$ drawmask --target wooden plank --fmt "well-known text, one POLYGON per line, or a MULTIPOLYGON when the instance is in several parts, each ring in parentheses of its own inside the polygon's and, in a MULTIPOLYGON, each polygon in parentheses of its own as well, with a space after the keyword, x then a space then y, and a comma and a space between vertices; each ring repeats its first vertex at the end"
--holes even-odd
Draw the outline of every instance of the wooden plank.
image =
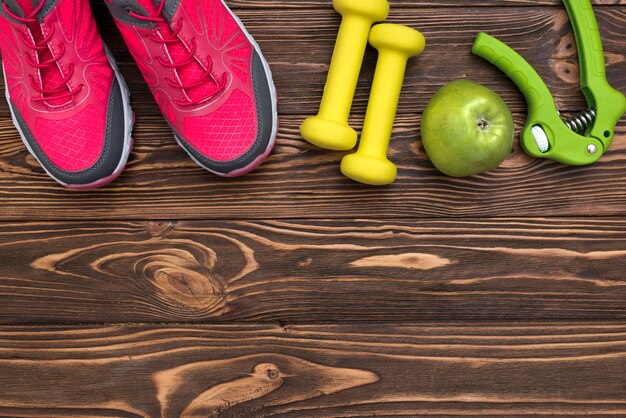
MULTIPOLYGON (((451 80, 468 77, 491 87, 503 97, 514 111, 525 112, 526 104, 514 85, 495 67, 470 53, 471 45, 478 31, 486 31, 508 43, 526 57, 543 77, 554 95, 560 109, 564 111, 581 111, 586 105, 579 91, 578 65, 574 39, 564 9, 560 7, 542 7, 536 10, 524 6, 503 9, 491 8, 481 9, 479 13, 473 8, 403 8, 392 13, 390 20, 418 28, 427 37, 428 47, 419 58, 410 62, 403 98, 399 110, 402 115, 419 113, 437 89, 451 80)), ((323 9, 313 14, 309 9, 290 9, 268 16, 266 11, 255 9, 241 9, 239 14, 251 32, 259 42, 272 67, 280 98, 280 112, 285 115, 313 114, 317 111, 340 18, 332 9, 323 9)), ((104 5, 99 3, 94 8, 104 39, 114 52, 131 87, 133 106, 139 115, 161 115, 104 5)), ((626 18, 626 9, 619 5, 597 9, 598 20, 602 31, 608 66, 608 78, 617 89, 626 90, 626 66, 623 22, 626 18)), ((353 109, 355 115, 363 114, 369 97, 369 89, 376 62, 376 52, 368 49, 353 109)), ((2 102, 0 117, 10 117, 8 107, 2 102)))
MULTIPOLYGON (((399 117, 390 149, 390 159, 399 166, 399 180, 392 186, 383 188, 367 187, 344 178, 339 171, 340 159, 346 154, 320 150, 302 140, 297 127, 304 117, 283 117, 276 151, 260 169, 241 179, 222 180, 197 167, 175 143, 163 121, 152 117, 138 116, 136 145, 127 169, 114 184, 98 191, 81 193, 65 190, 49 179, 14 134, 10 121, 0 121, 0 189, 0 220, 63 219, 210 219, 367 218, 429 217, 544 216, 624 216, 626 212, 626 171, 624 167, 626 152, 626 121, 621 122, 612 149, 597 165, 583 167, 570 167, 528 157, 516 145, 512 154, 497 171, 467 179, 452 179, 439 174, 432 166, 418 141, 420 118, 416 115, 399 117)), ((524 123, 525 115, 516 115, 517 123, 524 123)), ((361 126, 362 121, 355 118, 352 126, 361 126)))
POLYGON ((60 223, 27 223, 3 224, 0 229, 0 323, 58 323, 233 321, 343 322, 348 321, 387 322, 433 320, 626 319, 626 251, 626 220, 557 218, 553 219, 505 219, 374 222, 362 221, 156 222, 60 223))
MULTIPOLYGON (((533 7, 551 5, 562 5, 562 0, 429 0, 389 0, 390 7, 393 9, 397 8, 416 7, 513 7, 528 6, 533 7)), ((228 0, 227 3, 234 9, 250 8, 253 9, 274 9, 321 8, 325 8, 332 7, 332 0, 294 0, 290 1, 280 0, 228 0)), ((626 5, 626 0, 592 0, 592 6, 599 7, 617 5, 626 5)))
MULTIPOLYGON (((389 20, 417 28, 424 33, 428 44, 424 54, 410 62, 405 83, 405 97, 399 108, 400 114, 414 114, 420 112, 437 89, 451 80, 468 77, 491 87, 504 98, 514 111, 526 111, 526 104, 516 88, 503 73, 482 59, 471 55, 470 48, 478 32, 485 31, 505 41, 527 58, 545 80, 554 95, 560 109, 564 111, 581 111, 586 105, 579 91, 578 60, 573 36, 564 7, 530 8, 526 7, 494 8, 448 8, 403 8, 392 10, 389 20)), ((256 9, 240 9, 238 13, 250 31, 259 42, 272 67, 280 98, 280 110, 282 114, 297 115, 315 113, 319 104, 340 19, 339 15, 329 7, 313 12, 309 9, 289 9, 268 16, 267 11, 256 9)), ((623 6, 600 7, 596 12, 602 33, 607 60, 607 77, 617 89, 626 90, 625 28, 626 10, 623 6)), ((114 52, 131 87, 134 107, 152 115, 160 114, 134 63, 103 4, 95 9, 103 36, 114 52)), ((376 62, 376 52, 370 49, 367 53, 353 109, 354 114, 363 114, 368 100, 370 85, 376 62)))
POLYGON ((612 322, 537 324, 495 323, 472 325, 455 324, 315 326, 134 327, 82 328, 0 328, 0 413, 4 416, 38 417, 59 416, 172 417, 187 416, 273 416, 296 417, 340 416, 528 416, 581 415, 626 416, 626 324, 612 322))
MULTIPOLYGON (((101 191, 79 194, 64 190, 50 180, 22 145, 9 119, 7 104, 0 105, 0 221, 47 219, 53 220, 114 218, 119 219, 222 219, 300 218, 304 215, 320 218, 470 216, 507 216, 511 211, 528 216, 581 216, 592 215, 619 216, 626 214, 626 173, 622 168, 625 129, 622 121, 612 151, 597 166, 581 168, 566 167, 525 157, 518 149, 499 171, 467 180, 451 180, 434 172, 419 145, 419 114, 436 89, 453 78, 468 76, 497 90, 515 111, 518 125, 525 123, 525 104, 519 92, 505 76, 489 64, 469 54, 470 43, 478 29, 486 29, 520 49, 545 76, 563 110, 581 110, 584 104, 578 89, 576 54, 570 46, 572 36, 562 7, 507 7, 505 13, 501 9, 447 8, 401 8, 392 19, 424 29, 430 43, 427 52, 411 66, 390 154, 400 167, 400 181, 392 187, 383 189, 364 188, 341 177, 337 165, 343 154, 317 150, 302 141, 298 133, 299 122, 316 111, 339 17, 331 10, 322 10, 311 18, 311 9, 290 9, 269 16, 265 10, 241 8, 241 16, 262 44, 273 66, 280 93, 281 129, 277 151, 261 169, 242 180, 223 181, 196 167, 174 143, 169 130, 117 34, 103 4, 96 3, 96 14, 107 40, 120 57, 133 91, 133 103, 137 114, 136 145, 131 161, 121 179, 101 191), (512 19, 523 24, 511 25, 512 19)), ((626 8, 608 5, 597 10, 607 49, 609 79, 626 92, 625 26, 626 8)), ((353 126, 360 127, 368 93, 366 80, 372 77, 375 55, 370 50, 355 104, 353 126)))

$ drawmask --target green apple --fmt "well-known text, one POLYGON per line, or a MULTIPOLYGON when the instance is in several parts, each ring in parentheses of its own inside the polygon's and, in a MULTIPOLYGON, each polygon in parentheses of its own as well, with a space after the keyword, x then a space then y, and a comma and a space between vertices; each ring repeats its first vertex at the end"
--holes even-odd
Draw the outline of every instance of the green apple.
POLYGON ((501 98, 493 91, 483 86, 468 80, 458 80, 450 83, 440 89, 433 97, 425 109, 422 120, 421 131, 424 148, 435 167, 443 173, 453 177, 464 177, 486 172, 499 166, 511 152, 514 138, 514 122, 510 110, 501 98))

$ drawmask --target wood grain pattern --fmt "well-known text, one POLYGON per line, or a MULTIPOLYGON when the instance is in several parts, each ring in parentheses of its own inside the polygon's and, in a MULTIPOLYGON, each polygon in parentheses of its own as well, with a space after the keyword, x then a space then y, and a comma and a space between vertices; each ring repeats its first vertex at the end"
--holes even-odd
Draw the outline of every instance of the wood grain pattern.
MULTIPOLYGON (((561 5, 563 0, 429 0, 388 0, 392 8, 419 7, 512 7, 529 6, 533 7, 551 5, 561 5)), ((245 8, 262 9, 274 9, 320 8, 329 7, 333 0, 293 0, 289 1, 281 0, 228 0, 227 2, 231 7, 239 9, 245 8)), ((601 7, 609 5, 622 5, 626 4, 625 0, 591 0, 593 7, 601 7)))
POLYGON ((448 324, 319 326, 157 327, 59 328, 1 328, 0 338, 0 414, 25 417, 72 416, 160 417, 198 416, 246 417, 393 416, 522 416, 573 415, 622 416, 626 414, 626 324, 609 322, 590 323, 532 324, 489 323, 477 325, 448 324))
MULTIPOLYGON (((466 180, 451 180, 435 172, 419 146, 419 114, 437 88, 454 78, 468 76, 497 90, 516 112, 518 127, 525 121, 524 100, 510 81, 494 67, 468 52, 477 30, 488 30, 524 53, 545 77, 563 111, 581 110, 585 106, 578 89, 578 66, 572 35, 563 7, 550 6, 537 8, 521 7, 494 8, 442 7, 399 7, 391 19, 420 28, 430 43, 424 55, 411 64, 390 154, 400 167, 400 181, 391 188, 377 189, 356 185, 339 175, 338 163, 343 154, 317 150, 300 139, 297 126, 308 115, 316 112, 339 18, 329 7, 314 9, 293 6, 273 15, 255 7, 256 2, 238 11, 265 51, 273 67, 280 94, 281 128, 276 152, 262 168, 244 179, 223 181, 197 168, 173 142, 171 135, 102 4, 93 3, 104 35, 116 54, 131 85, 137 118, 135 133, 136 145, 131 161, 120 180, 100 191, 79 194, 58 188, 26 152, 8 118, 0 121, 0 220, 29 220, 35 215, 40 219, 214 219, 321 218, 506 216, 513 212, 530 216, 623 216, 626 212, 625 184, 626 172, 622 167, 626 121, 620 124, 614 146, 601 163, 591 167, 573 168, 528 158, 517 150, 499 171, 466 180)), ((596 12, 604 35, 609 78, 616 87, 626 91, 626 67, 624 33, 626 14, 623 6, 600 6, 596 12)), ((355 104, 353 125, 359 128, 368 93, 367 84, 373 73, 375 55, 370 50, 355 104)), ((0 116, 8 116, 8 107, 0 105, 0 116)))
MULTIPOLYGON (((95 192, 78 193, 60 188, 48 178, 18 140, 0 142, 0 219, 82 219, 281 219, 328 218, 339 219, 372 218, 380 219, 487 216, 622 216, 626 210, 626 171, 624 165, 626 154, 626 120, 619 124, 615 141, 609 153, 595 166, 569 167, 549 161, 532 159, 516 145, 511 155, 500 168, 487 174, 465 179, 451 179, 437 172, 428 159, 419 141, 419 116, 398 118, 389 156, 399 166, 399 180, 391 187, 377 188, 357 184, 340 175, 339 164, 345 153, 327 152, 306 143, 299 136, 300 117, 283 117, 276 151, 260 169, 241 179, 223 180, 209 174, 196 166, 169 136, 164 137, 155 119, 138 118, 138 139, 129 164, 120 178, 111 186, 95 192)), ((0 132, 13 131, 9 121, 0 122, 0 132)))
MULTIPOLYGON (((514 85, 499 70, 468 52, 478 30, 501 38, 525 56, 544 78, 565 116, 586 106, 579 89, 576 43, 560 0, 391 0, 391 20, 423 31, 429 44, 424 54, 410 65, 389 155, 401 172, 397 184, 383 189, 356 185, 338 174, 342 153, 325 152, 305 143, 298 134, 299 123, 317 110, 339 21, 328 0, 227 0, 257 39, 270 62, 279 92, 281 122, 277 150, 261 168, 243 179, 221 180, 200 170, 176 145, 102 1, 90 2, 103 37, 113 51, 130 86, 137 119, 134 152, 122 178, 103 190, 84 193, 66 191, 49 180, 19 140, 5 103, 0 103, 0 325, 0 416, 216 417, 499 416, 626 416, 626 120, 621 120, 611 151, 595 166, 573 168, 527 157, 516 145, 507 161, 495 171, 468 179, 449 179, 435 172, 420 145, 420 112, 438 88, 452 79, 467 77, 493 88, 513 109, 518 132, 525 122, 526 104, 514 85)), ((626 0, 594 0, 604 43, 608 78, 615 87, 626 92, 626 0)), ((351 119, 352 126, 360 128, 377 55, 368 49, 351 119)))
POLYGON ((338 322, 353 321, 386 322, 452 319, 457 320, 522 319, 626 318, 626 221, 606 219, 511 219, 374 222, 354 221, 165 222, 65 223, 24 223, 3 225, 0 234, 0 323, 89 322, 238 321, 338 322))
MULTIPOLYGON (((578 63, 574 37, 564 8, 560 6, 534 9, 526 7, 482 8, 479 13, 473 8, 392 8, 389 21, 413 26, 423 32, 427 40, 427 48, 419 58, 410 62, 404 87, 404 97, 398 110, 402 114, 419 114, 437 89, 453 79, 470 77, 495 89, 504 98, 514 111, 526 111, 526 106, 521 95, 505 75, 482 59, 471 55, 470 48, 478 32, 484 31, 500 38, 525 56, 543 77, 554 96, 561 111, 580 111, 586 105, 579 91, 578 63)), ((341 17, 330 6, 316 9, 287 9, 280 13, 268 15, 267 10, 243 9, 238 11, 246 26, 259 42, 272 67, 280 98, 280 113, 286 115, 307 115, 317 111, 341 17)), ((595 11, 602 32, 607 64, 607 76, 617 89, 626 89, 626 83, 623 33, 626 16, 622 6, 600 7, 595 11)), ((133 92, 133 104, 149 114, 160 115, 144 82, 104 6, 99 4, 96 9, 102 31, 121 65, 133 92)), ((364 114, 376 61, 375 51, 370 48, 367 53, 353 108, 354 115, 364 114)))

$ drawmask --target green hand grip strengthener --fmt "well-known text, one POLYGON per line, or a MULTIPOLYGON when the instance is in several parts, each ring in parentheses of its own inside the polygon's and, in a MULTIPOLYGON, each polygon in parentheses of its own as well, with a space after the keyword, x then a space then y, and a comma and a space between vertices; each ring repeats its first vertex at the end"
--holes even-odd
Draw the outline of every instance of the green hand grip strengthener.
POLYGON ((510 47, 498 40, 484 33, 478 35, 472 48, 474 54, 487 60, 503 71, 517 86, 523 94, 528 104, 528 119, 521 136, 521 144, 526 153, 534 157, 551 159, 564 164, 573 165, 585 165, 594 163, 607 151, 614 137, 615 126, 626 111, 626 99, 623 94, 611 87, 607 81, 601 38, 590 0, 563 0, 573 27, 579 55, 580 71, 580 87, 590 108, 568 120, 562 120, 556 107, 555 101, 545 83, 529 63, 510 47))

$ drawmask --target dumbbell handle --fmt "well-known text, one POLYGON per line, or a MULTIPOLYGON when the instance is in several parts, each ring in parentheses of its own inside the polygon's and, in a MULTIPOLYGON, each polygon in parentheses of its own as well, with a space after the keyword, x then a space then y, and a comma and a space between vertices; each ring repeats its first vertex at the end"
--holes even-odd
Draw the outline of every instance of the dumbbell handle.
POLYGON ((345 15, 341 23, 320 107, 319 116, 325 119, 341 122, 347 122, 348 120, 355 90, 357 85, 364 53, 367 45, 368 35, 371 27, 374 22, 362 16, 345 15))
POLYGON ((407 63, 409 57, 399 51, 391 50, 380 50, 379 57, 372 86, 370 98, 367 110, 358 152, 364 155, 374 157, 386 155, 397 110, 400 95, 405 75, 407 63))

